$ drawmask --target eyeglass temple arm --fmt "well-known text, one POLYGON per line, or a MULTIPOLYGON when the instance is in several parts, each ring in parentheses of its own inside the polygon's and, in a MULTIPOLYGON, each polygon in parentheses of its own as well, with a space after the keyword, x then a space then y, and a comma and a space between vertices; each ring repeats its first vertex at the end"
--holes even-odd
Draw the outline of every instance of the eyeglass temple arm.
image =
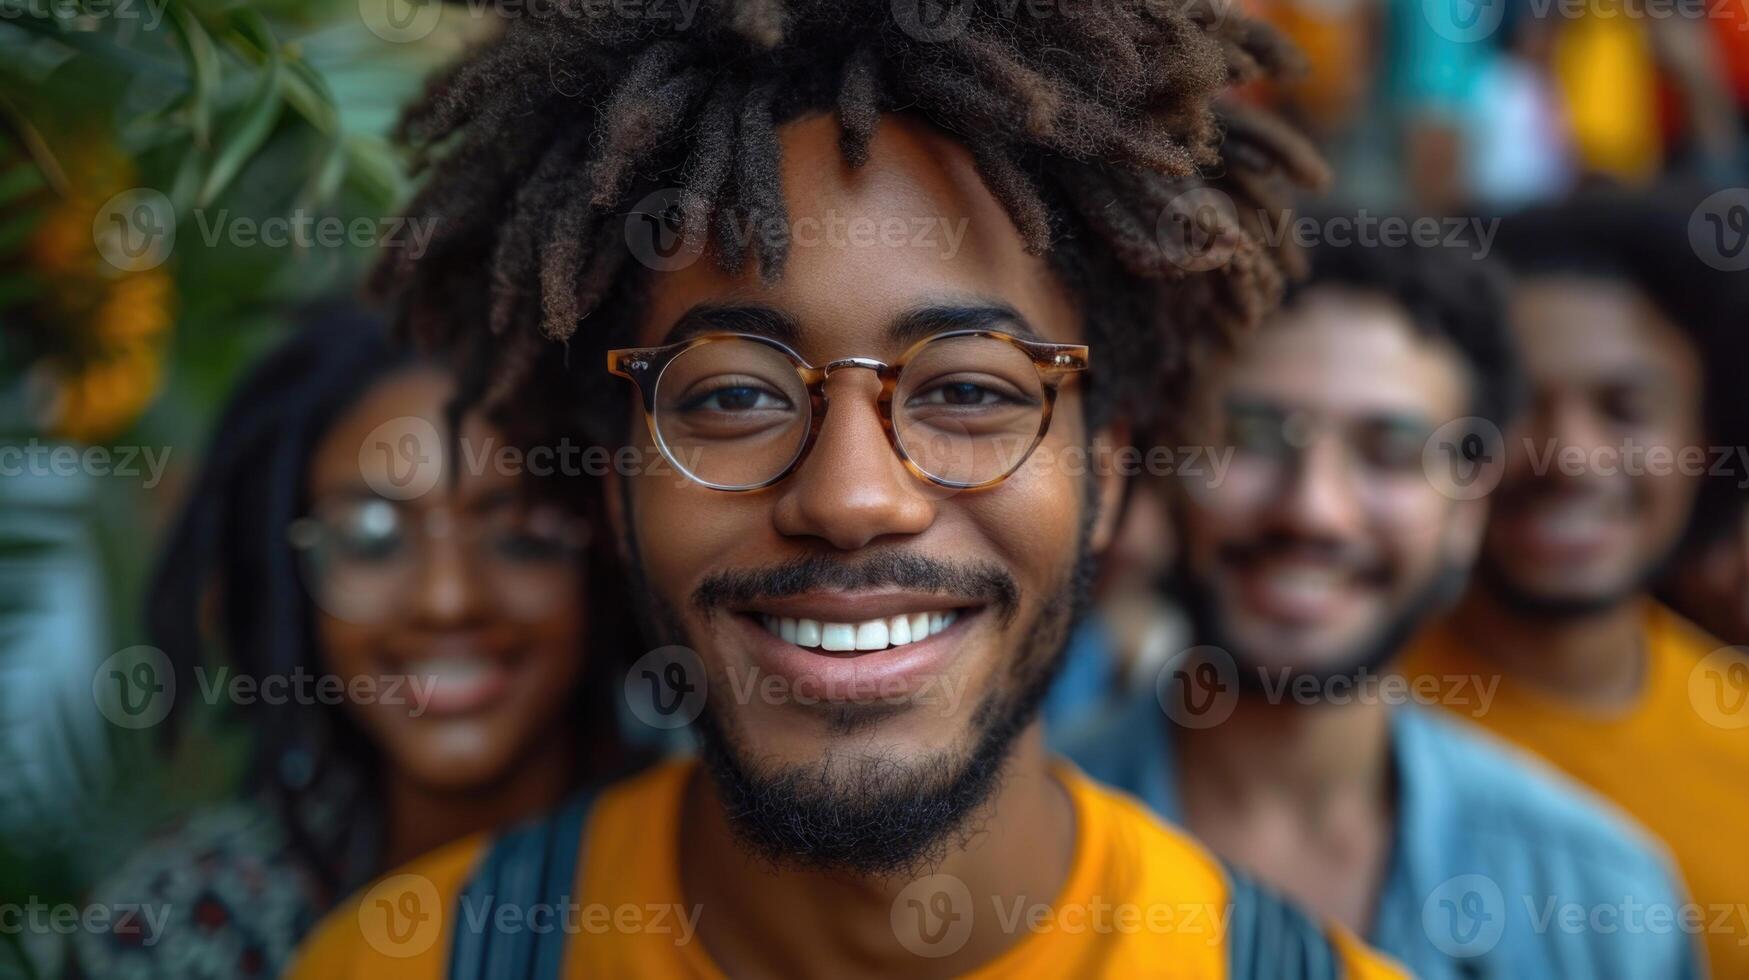
POLYGON ((1085 371, 1089 368, 1089 348, 1083 345, 1027 344, 1027 350, 1033 357, 1041 376, 1053 384, 1058 383, 1073 374, 1085 371))

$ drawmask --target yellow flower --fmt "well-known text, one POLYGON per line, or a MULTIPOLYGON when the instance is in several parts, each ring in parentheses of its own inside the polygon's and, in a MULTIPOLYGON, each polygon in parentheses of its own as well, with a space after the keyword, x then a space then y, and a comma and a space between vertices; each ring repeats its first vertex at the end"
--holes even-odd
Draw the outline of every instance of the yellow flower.
POLYGON ((111 148, 94 149, 86 141, 84 155, 64 161, 73 193, 49 202, 23 253, 26 266, 41 288, 32 310, 34 320, 52 330, 49 361, 41 366, 40 380, 48 384, 41 422, 56 437, 92 442, 112 438, 133 423, 158 393, 163 371, 162 352, 173 318, 175 283, 162 267, 137 272, 119 271, 102 258, 93 235, 93 219, 106 201, 131 186, 132 168, 111 148))

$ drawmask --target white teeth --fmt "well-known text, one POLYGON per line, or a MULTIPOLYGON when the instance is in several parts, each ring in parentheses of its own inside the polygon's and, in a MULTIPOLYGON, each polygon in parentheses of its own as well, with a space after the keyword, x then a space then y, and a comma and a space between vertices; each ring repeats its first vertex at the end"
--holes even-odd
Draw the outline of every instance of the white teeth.
POLYGON ((759 619, 766 630, 784 640, 805 648, 820 648, 832 652, 877 650, 921 641, 951 626, 957 618, 957 609, 944 612, 923 612, 853 623, 823 623, 818 620, 761 615, 759 619))
POLYGON ((892 617, 888 623, 889 642, 895 646, 908 644, 913 640, 910 628, 910 617, 903 615, 892 617))
POLYGON ((887 647, 889 638, 887 620, 875 620, 858 624, 856 628, 856 650, 878 650, 887 647))
POLYGON ((931 616, 927 613, 917 613, 909 615, 909 631, 913 642, 920 641, 931 635, 931 616))
POLYGON ((822 626, 821 643, 822 649, 829 651, 849 651, 856 648, 856 628, 850 624, 827 623, 822 626))
POLYGON ((405 670, 409 676, 436 677, 448 680, 471 680, 486 674, 492 669, 492 665, 482 660, 465 657, 444 657, 424 659, 410 663, 405 670))

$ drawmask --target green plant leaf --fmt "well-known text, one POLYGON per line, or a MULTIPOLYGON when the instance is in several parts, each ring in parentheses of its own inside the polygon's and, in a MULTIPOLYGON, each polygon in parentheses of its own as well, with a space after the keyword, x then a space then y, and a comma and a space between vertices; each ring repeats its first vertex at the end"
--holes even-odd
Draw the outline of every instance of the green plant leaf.
POLYGON ((8 205, 46 186, 42 174, 32 165, 20 162, 0 176, 0 205, 8 205))
POLYGON ((236 17, 239 33, 251 42, 258 45, 267 59, 266 67, 238 124, 227 136, 197 196, 197 206, 208 206, 228 186, 248 161, 264 144, 277 122, 282 109, 281 86, 283 58, 269 28, 259 14, 241 10, 236 17))
POLYGON ((217 51, 210 36, 192 12, 183 4, 175 4, 171 10, 170 21, 176 32, 190 66, 193 83, 187 102, 190 122, 196 144, 204 149, 210 145, 212 109, 220 78, 221 66, 217 51))

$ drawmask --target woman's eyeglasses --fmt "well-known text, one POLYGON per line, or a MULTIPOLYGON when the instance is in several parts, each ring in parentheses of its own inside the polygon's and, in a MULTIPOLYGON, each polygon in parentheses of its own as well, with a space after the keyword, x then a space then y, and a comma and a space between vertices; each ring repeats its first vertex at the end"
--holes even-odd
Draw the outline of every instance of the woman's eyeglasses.
POLYGON ((319 502, 309 515, 292 522, 287 534, 298 553, 305 585, 320 608, 341 620, 359 624, 378 624, 406 610, 431 565, 432 548, 438 539, 452 539, 459 550, 459 570, 485 589, 496 610, 523 620, 543 617, 564 602, 576 601, 573 573, 587 542, 586 525, 576 516, 550 504, 501 506, 475 513, 444 507, 413 509, 401 503, 374 497, 345 497, 319 502))

